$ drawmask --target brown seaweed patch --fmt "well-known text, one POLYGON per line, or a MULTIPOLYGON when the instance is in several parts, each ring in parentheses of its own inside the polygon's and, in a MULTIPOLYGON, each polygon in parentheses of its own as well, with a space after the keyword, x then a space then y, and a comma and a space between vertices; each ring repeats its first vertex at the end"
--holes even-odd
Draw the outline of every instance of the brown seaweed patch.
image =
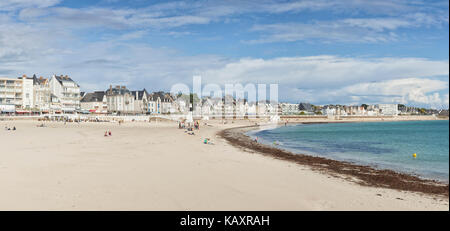
POLYGON ((249 126, 251 127, 230 128, 221 131, 217 134, 234 146, 239 147, 245 150, 249 149, 257 152, 277 159, 290 161, 302 165, 310 166, 312 170, 323 172, 335 177, 340 177, 364 186, 380 187, 406 191, 410 191, 436 195, 449 196, 449 185, 433 180, 427 179, 423 179, 417 176, 386 169, 376 169, 372 167, 360 165, 343 161, 339 161, 326 158, 293 153, 256 142, 243 133, 258 127, 256 126, 249 126))

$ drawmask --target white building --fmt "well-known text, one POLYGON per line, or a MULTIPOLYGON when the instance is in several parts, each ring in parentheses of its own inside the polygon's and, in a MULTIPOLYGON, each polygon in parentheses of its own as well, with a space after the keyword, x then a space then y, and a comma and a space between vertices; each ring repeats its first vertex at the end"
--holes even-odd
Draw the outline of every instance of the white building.
POLYGON ((0 77, 0 105, 2 105, 2 111, 12 112, 13 107, 15 111, 26 110, 30 110, 33 106, 33 79, 28 77, 25 75, 18 78, 12 78, 0 77))
POLYGON ((173 110, 182 114, 185 114, 189 112, 190 108, 190 102, 185 99, 178 97, 173 103, 173 107, 172 105, 173 110))
POLYGON ((34 74, 33 79, 34 96, 33 99, 33 108, 38 111, 42 113, 50 113, 51 95, 49 81, 47 78, 39 77, 38 79, 34 74))
POLYGON ((113 89, 111 85, 110 88, 106 91, 107 103, 108 111, 109 113, 130 114, 134 114, 135 112, 135 107, 134 109, 135 103, 135 96, 124 86, 117 86, 113 89))
POLYGON ((135 113, 141 114, 145 114, 148 110, 148 92, 144 89, 140 91, 131 91, 131 93, 134 97, 134 104, 135 113))
POLYGON ((51 92, 53 97, 57 97, 61 105, 61 111, 64 113, 73 113, 80 108, 80 88, 78 84, 73 81, 70 77, 66 76, 59 76, 53 75, 49 83, 51 92))
POLYGON ((173 108, 173 98, 169 93, 159 92, 155 92, 148 95, 148 99, 147 103, 148 107, 147 108, 147 112, 153 114, 164 114, 173 113, 175 112, 175 108, 173 108))
POLYGON ((328 116, 346 116, 348 115, 343 106, 337 105, 328 105, 322 108, 322 114, 328 116))
POLYGON ((299 108, 299 104, 285 103, 280 103, 281 114, 282 113, 284 115, 288 115, 299 114, 300 112, 299 108))
POLYGON ((247 114, 247 110, 248 106, 247 101, 246 101, 242 99, 238 99, 240 100, 236 100, 235 107, 235 111, 236 117, 244 118, 247 114))
POLYGON ((336 108, 328 107, 324 107, 322 110, 322 114, 328 116, 332 116, 336 115, 336 108))
POLYGON ((397 116, 399 113, 398 108, 398 104, 377 104, 378 108, 380 111, 381 115, 392 116, 397 116))

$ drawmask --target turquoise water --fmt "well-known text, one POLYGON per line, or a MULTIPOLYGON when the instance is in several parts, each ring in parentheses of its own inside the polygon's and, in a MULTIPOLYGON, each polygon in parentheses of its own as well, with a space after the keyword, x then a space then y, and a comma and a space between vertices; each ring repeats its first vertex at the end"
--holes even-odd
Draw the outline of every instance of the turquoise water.
POLYGON ((384 122, 346 123, 312 124, 279 127, 271 130, 254 131, 248 134, 254 137, 257 136, 259 142, 276 146, 293 152, 324 157, 332 159, 349 161, 354 163, 368 165, 378 168, 400 171, 446 182, 449 182, 449 120, 440 120, 438 121, 418 121, 384 122), (417 153, 417 157, 413 158, 412 153, 417 153), (274 140, 278 144, 273 144, 274 140))

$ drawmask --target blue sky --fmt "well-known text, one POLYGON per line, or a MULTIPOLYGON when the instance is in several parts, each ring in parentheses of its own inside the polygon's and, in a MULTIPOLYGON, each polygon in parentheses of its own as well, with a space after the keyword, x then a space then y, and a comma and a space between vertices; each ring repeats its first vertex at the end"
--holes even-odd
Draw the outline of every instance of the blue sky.
POLYGON ((193 75, 201 75, 205 83, 279 83, 280 100, 292 102, 306 101, 317 104, 338 103, 352 104, 371 103, 404 103, 417 106, 448 107, 449 58, 449 11, 448 1, 421 1, 387 0, 373 1, 350 0, 326 1, 317 0, 289 1, 285 0, 233 1, 179 1, 109 0, 87 1, 51 0, 1 0, 0 5, 0 76, 40 75, 47 77, 53 74, 68 74, 78 81, 84 91, 103 90, 111 84, 123 84, 132 89, 167 90, 175 83, 191 84, 193 75))

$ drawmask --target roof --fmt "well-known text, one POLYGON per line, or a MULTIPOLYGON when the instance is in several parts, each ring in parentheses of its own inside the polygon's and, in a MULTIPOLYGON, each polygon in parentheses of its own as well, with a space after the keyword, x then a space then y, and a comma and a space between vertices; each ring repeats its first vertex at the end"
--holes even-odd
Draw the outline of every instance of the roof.
POLYGON ((62 76, 58 76, 54 75, 55 78, 62 86, 63 82, 73 82, 76 86, 80 87, 76 82, 66 75, 67 76, 60 75, 62 76))
POLYGON ((156 101, 158 97, 160 98, 161 102, 172 102, 173 100, 172 96, 168 93, 165 93, 161 91, 157 92, 154 92, 148 95, 148 100, 151 101, 156 101))
POLYGON ((58 81, 62 83, 64 81, 74 82, 71 78, 66 75, 67 76, 62 76, 62 75, 60 76, 55 76, 55 77, 58 81))
POLYGON ((48 80, 47 78, 43 78, 42 76, 38 78, 37 79, 36 75, 33 75, 33 84, 45 84, 49 81, 48 80))
POLYGON ((84 97, 82 98, 80 102, 99 102, 103 101, 104 95, 105 97, 105 92, 101 91, 95 91, 97 92, 90 93, 86 93, 84 97))
POLYGON ((142 100, 144 98, 144 94, 146 96, 148 96, 148 93, 145 88, 143 90, 139 91, 131 91, 131 92, 135 98, 135 100, 142 100), (137 94, 137 98, 136 96, 137 94))
POLYGON ((113 88, 111 86, 110 88, 106 90, 106 94, 109 95, 120 95, 131 94, 131 92, 124 86, 117 86, 113 88))

